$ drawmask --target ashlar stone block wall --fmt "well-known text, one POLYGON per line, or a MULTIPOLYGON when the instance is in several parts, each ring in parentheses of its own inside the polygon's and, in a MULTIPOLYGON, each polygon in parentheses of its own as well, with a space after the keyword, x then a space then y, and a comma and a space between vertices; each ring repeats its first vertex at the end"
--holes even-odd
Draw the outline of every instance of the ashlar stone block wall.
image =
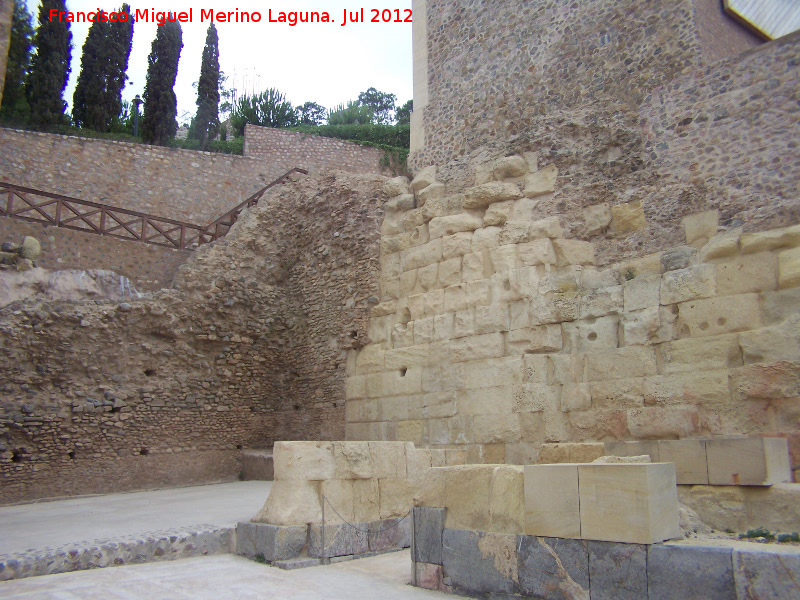
MULTIPOLYGON (((435 179, 435 169, 422 170, 408 188, 402 179, 391 180, 385 188, 389 200, 382 228, 380 302, 371 309, 369 344, 353 353, 347 367, 347 437, 352 440, 407 440, 421 446, 464 448, 469 462, 535 464, 544 443, 668 439, 727 434, 776 434, 789 437, 795 471, 798 467, 800 334, 798 225, 751 234, 721 222, 714 211, 685 217, 683 245, 630 260, 597 266, 594 244, 566 237, 560 216, 544 217, 540 208, 558 188, 559 176, 553 167, 540 168, 532 155, 505 157, 477 176, 477 185, 455 194, 435 179)), ((631 202, 612 208, 597 218, 620 233, 641 228, 648 220, 640 204, 631 202)))

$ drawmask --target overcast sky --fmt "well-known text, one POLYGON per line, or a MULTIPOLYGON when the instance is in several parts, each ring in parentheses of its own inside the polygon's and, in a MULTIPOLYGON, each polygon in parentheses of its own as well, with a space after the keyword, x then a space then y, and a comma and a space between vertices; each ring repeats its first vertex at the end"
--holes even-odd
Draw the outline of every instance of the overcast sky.
MULTIPOLYGON (((175 89, 178 101, 179 122, 187 122, 196 111, 196 92, 191 85, 198 80, 208 21, 200 22, 200 10, 257 11, 262 14, 262 23, 215 23, 219 33, 220 67, 229 78, 227 86, 250 94, 275 86, 296 106, 308 101, 314 101, 328 108, 356 99, 359 93, 371 87, 396 95, 399 106, 412 98, 412 27, 410 23, 371 23, 370 8, 395 10, 399 8, 402 18, 411 6, 411 0, 397 0, 360 5, 318 0, 271 2, 244 0, 219 2, 176 0, 169 2, 152 1, 145 6, 129 0, 133 9, 178 12, 193 9, 193 22, 183 24, 183 45, 175 89), (268 22, 270 7, 276 20, 280 11, 327 11, 334 23, 299 23, 293 27, 286 24, 268 22), (367 22, 341 25, 344 9, 355 11, 362 7, 367 22)), ((140 21, 135 24, 132 50, 128 71, 129 80, 122 97, 128 101, 144 91, 148 56, 158 25, 140 21)), ((72 22, 73 47, 71 75, 64 99, 70 104, 80 67, 81 50, 90 24, 72 22)), ((101 10, 108 12, 116 11, 122 3, 93 0, 67 0, 67 9, 71 12, 101 10)), ((40 1, 26 0, 36 28, 40 1)))

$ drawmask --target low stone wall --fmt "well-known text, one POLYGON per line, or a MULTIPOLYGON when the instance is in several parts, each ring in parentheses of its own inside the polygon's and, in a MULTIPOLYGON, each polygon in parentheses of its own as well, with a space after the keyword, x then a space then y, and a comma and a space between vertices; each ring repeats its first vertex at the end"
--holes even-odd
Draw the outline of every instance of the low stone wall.
POLYGON ((333 138, 247 124, 245 128, 244 141, 244 156, 258 160, 264 164, 285 167, 285 171, 295 167, 302 168, 314 173, 327 169, 337 169, 354 173, 384 174, 386 169, 383 165, 385 152, 377 148, 365 146, 333 138))
POLYGON ((754 598, 775 599, 795 597, 800 569, 800 548, 730 541, 712 545, 687 541, 648 545, 566 539, 445 528, 446 508, 414 508, 412 557, 413 563, 413 584, 424 588, 485 598, 536 598, 541 600, 588 599, 643 600, 679 600, 683 598, 706 598, 710 600, 748 600, 754 598))
POLYGON ((0 555, 0 581, 108 567, 187 558, 233 552, 235 545, 235 530, 231 528, 220 528, 209 525, 189 528, 161 531, 134 537, 117 538, 112 540, 97 540, 11 555, 0 555))

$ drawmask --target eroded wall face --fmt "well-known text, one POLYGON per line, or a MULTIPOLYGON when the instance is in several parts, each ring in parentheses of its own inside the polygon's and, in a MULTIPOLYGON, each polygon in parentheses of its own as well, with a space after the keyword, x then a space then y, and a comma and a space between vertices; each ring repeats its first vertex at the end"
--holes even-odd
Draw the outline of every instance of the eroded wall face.
POLYGON ((179 272, 175 287, 139 301, 58 303, 37 300, 11 305, 0 312, 0 465, 0 501, 7 502, 48 496, 107 492, 212 481, 238 476, 238 448, 264 447, 280 439, 341 439, 345 434, 344 381, 348 350, 366 343, 368 310, 377 297, 379 226, 382 216, 381 177, 333 175, 303 178, 276 190, 240 221, 225 239, 197 251, 179 272))
MULTIPOLYGON (((568 238, 559 216, 548 216, 540 200, 559 191, 560 174, 550 167, 539 169, 533 155, 503 158, 481 176, 484 182, 453 195, 426 170, 412 184, 413 192, 388 201, 381 242, 381 303, 371 310, 370 343, 352 358, 347 384, 347 436, 353 440, 406 440, 421 446, 466 448, 468 462, 536 463, 542 443, 674 438, 771 432, 791 437, 795 469, 800 466, 797 374, 800 369, 800 295, 800 226, 749 234, 721 221, 716 210, 692 215, 682 220, 683 244, 622 262, 600 263, 593 243, 568 238)), ((628 203, 593 215, 595 228, 613 230, 621 240, 649 224, 640 203, 628 203)))

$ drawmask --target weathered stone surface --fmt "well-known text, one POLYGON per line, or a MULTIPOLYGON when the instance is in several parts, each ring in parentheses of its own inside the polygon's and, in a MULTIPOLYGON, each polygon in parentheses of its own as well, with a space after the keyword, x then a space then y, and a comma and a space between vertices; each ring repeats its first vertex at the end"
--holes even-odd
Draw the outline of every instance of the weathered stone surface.
POLYGON ((635 311, 659 305, 660 299, 661 275, 650 274, 637 276, 623 284, 624 296, 624 306, 626 311, 635 311))
POLYGON ((709 600, 729 600, 736 597, 732 560, 732 552, 730 548, 658 544, 649 547, 647 564, 649 599, 654 600, 686 600, 687 598, 709 600))
POLYGON ((388 198, 394 198, 401 195, 408 194, 410 189, 408 178, 403 176, 388 179, 383 187, 383 193, 388 198))
POLYGON ((616 205, 611 207, 612 219, 615 231, 618 233, 624 233, 636 231, 647 226, 643 206, 641 201, 616 205))
POLYGON ((336 470, 331 442, 276 442, 273 449, 273 457, 276 480, 296 480, 319 481, 334 478, 336 470))
POLYGON ((301 525, 312 522, 321 522, 321 508, 319 492, 320 483, 316 481, 292 480, 275 480, 273 484, 269 495, 263 507, 252 520, 254 522, 285 526, 296 525, 301 525))
POLYGON ((647 584, 647 547, 643 545, 608 542, 589 541, 588 545, 589 557, 589 576, 591 587, 591 600, 639 600, 647 597, 648 593, 647 584))
POLYGON ((558 168, 554 165, 550 165, 540 170, 530 174, 526 177, 524 195, 529 198, 533 198, 554 192, 558 173, 558 168))
POLYGON ((664 252, 661 256, 661 260, 663 267, 664 273, 671 271, 688 268, 692 265, 697 254, 697 250, 690 246, 683 246, 664 252))
POLYGON ((369 444, 366 442, 333 442, 332 447, 335 466, 335 478, 340 479, 370 479, 373 475, 372 464, 369 449, 369 444))
POLYGON ((237 545, 237 554, 251 557, 260 556, 270 562, 277 560, 285 560, 299 557, 307 541, 307 526, 292 526, 286 527, 257 523, 241 523, 237 525, 236 533, 237 545))
POLYGON ((516 155, 504 157, 495 162, 492 172, 496 180, 500 180, 520 177, 524 175, 528 172, 528 164, 522 156, 516 155))
POLYGON ((779 253, 779 284, 780 288, 788 288, 800 285, 800 247, 779 253))
POLYGON ((737 598, 741 599, 768 600, 782 600, 800 596, 800 553, 795 548, 789 549, 775 548, 774 546, 769 548, 748 550, 734 549, 732 555, 734 576, 737 598))
POLYGON ((717 234, 719 222, 719 211, 713 210, 694 214, 685 217, 682 221, 685 231, 685 235, 686 243, 691 246, 702 244, 717 234))
POLYGON ((413 534, 412 560, 416 562, 442 564, 442 535, 444 531, 446 508, 413 507, 412 512, 413 516, 412 520, 413 534))
POLYGON ((708 484, 708 471, 705 440, 696 439, 686 439, 682 440, 658 440, 659 456, 659 462, 675 463, 677 484, 684 485, 708 484))
POLYGON ((401 518, 391 518, 369 522, 368 533, 369 552, 386 552, 408 548, 411 542, 411 515, 401 518))
POLYGON ((666 461, 660 461, 659 441, 618 441, 616 442, 605 442, 604 447, 606 455, 611 455, 625 457, 647 455, 651 458, 651 462, 668 462, 666 461))
POLYGON ((710 439, 705 441, 708 470, 708 482, 712 485, 768 485, 791 481, 792 477, 789 460, 788 444, 785 438, 735 438, 731 439, 710 439))
POLYGON ((735 254, 739 248, 739 241, 742 231, 740 227, 731 231, 719 234, 712 237, 708 241, 700 250, 699 259, 704 262, 718 258, 728 257, 735 254))
POLYGON ((677 407, 648 407, 629 409, 627 413, 628 429, 632 437, 643 439, 664 439, 689 437, 696 434, 700 426, 700 419, 698 411, 695 407, 687 406, 677 407))
POLYGON ((521 594, 538 598, 544 598, 556 600, 588 600, 590 593, 588 541, 530 536, 519 536, 519 585, 521 594))
POLYGON ((778 263, 777 256, 773 253, 766 252, 761 253, 732 257, 726 260, 715 261, 717 272, 717 294, 723 296, 774 290, 778 287, 778 263))
POLYGON ((449 578, 453 588, 474 593, 515 593, 519 591, 518 560, 516 546, 516 535, 445 529, 442 536, 443 544, 442 557, 445 577, 449 578))
POLYGON ((41 254, 42 249, 39 241, 35 238, 31 236, 26 236, 23 240, 19 253, 19 254, 23 259, 27 259, 33 261, 37 259, 41 254))
POLYGON ((468 210, 484 208, 496 202, 501 202, 509 200, 515 200, 522 197, 518 186, 512 183, 491 182, 482 185, 467 189, 464 193, 463 208, 468 210))
POLYGON ((499 202, 492 204, 486 210, 483 220, 484 225, 489 226, 501 226, 505 225, 507 221, 511 220, 513 216, 514 206, 514 201, 499 202))
POLYGON ((309 525, 308 548, 308 555, 313 558, 329 558, 343 556, 363 554, 369 552, 368 534, 370 523, 354 523, 352 524, 343 523, 325 526, 325 545, 322 547, 322 526, 318 524, 309 525))
POLYGON ((733 296, 707 298, 681 303, 679 307, 678 327, 682 337, 700 337, 747 330, 759 328, 762 324, 762 320, 757 294, 744 294, 733 296))
POLYGON ((788 227, 755 233, 743 234, 740 241, 743 255, 745 254, 796 246, 800 246, 800 225, 795 225, 788 227))
POLYGON ((443 573, 441 564, 433 564, 418 562, 414 562, 411 567, 415 569, 414 578, 415 586, 431 590, 439 591, 443 590, 443 573))
POLYGON ((700 266, 686 268, 665 272, 662 278, 660 297, 661 304, 666 305, 702 298, 708 298, 716 294, 716 268, 712 265, 698 265, 700 266))
POLYGON ((436 179, 436 168, 433 166, 429 166, 419 171, 410 184, 411 189, 415 194, 434 183, 436 179))
POLYGON ((588 207, 584 209, 583 213, 587 235, 592 236, 600 233, 610 225, 612 218, 610 204, 604 203, 597 205, 588 207))

